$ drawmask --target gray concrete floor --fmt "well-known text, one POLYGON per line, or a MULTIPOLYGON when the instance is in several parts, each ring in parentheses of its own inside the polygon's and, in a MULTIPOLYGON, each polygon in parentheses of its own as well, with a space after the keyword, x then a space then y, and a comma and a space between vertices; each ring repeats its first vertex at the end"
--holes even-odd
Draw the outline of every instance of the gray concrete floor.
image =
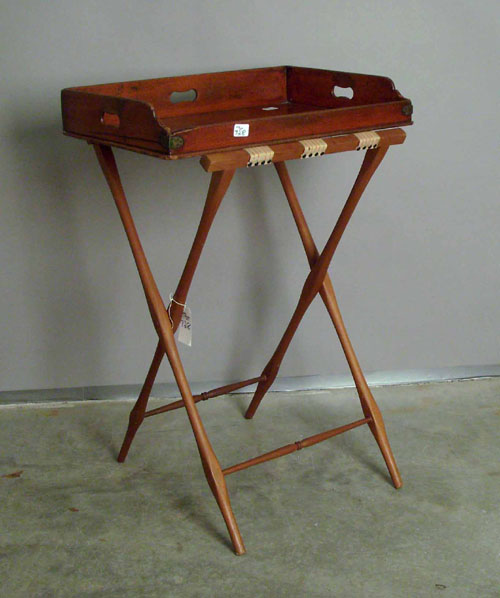
MULTIPOLYGON (((113 597, 197 597, 307 598, 490 597, 500 597, 500 383, 498 379, 379 388, 373 391, 384 414, 392 445, 405 483, 397 492, 390 484, 382 458, 366 425, 310 448, 229 476, 227 485, 248 552, 244 557, 233 556, 222 519, 206 483, 184 411, 180 410, 145 420, 125 465, 115 462, 131 402, 88 402, 63 405, 5 407, 0 409, 0 595, 5 598, 113 597)), ((320 392, 268 394, 253 422, 241 418, 249 397, 219 398, 199 405, 215 450, 224 466, 360 417, 360 409, 352 389, 320 392)))

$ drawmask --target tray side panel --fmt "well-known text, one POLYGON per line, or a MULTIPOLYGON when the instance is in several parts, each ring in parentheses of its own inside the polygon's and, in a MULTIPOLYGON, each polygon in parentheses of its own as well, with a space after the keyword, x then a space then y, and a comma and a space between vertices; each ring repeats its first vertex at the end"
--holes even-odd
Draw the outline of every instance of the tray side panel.
POLYGON ((327 108, 337 108, 376 104, 384 102, 396 101, 404 98, 395 88, 392 80, 386 77, 310 68, 294 67, 288 67, 287 74, 287 91, 289 101, 307 103, 327 108), (334 90, 336 86, 344 89, 348 88, 352 89, 353 97, 336 97, 334 90))
POLYGON ((66 89, 61 92, 63 127, 65 134, 88 137, 105 141, 113 141, 123 144, 167 153, 160 143, 160 136, 162 129, 156 120, 152 107, 146 103, 135 100, 95 94, 71 89, 66 89))
POLYGON ((286 101, 286 66, 275 67, 173 77, 99 85, 75 89, 101 95, 128 98, 147 102, 153 106, 156 114, 160 118, 181 115, 224 110, 242 107, 269 104, 286 101), (176 103, 170 101, 171 94, 175 92, 186 92, 193 89, 197 92, 196 100, 176 103))
POLYGON ((234 122, 217 123, 174 132, 183 138, 183 146, 170 151, 171 156, 194 155, 218 149, 231 149, 311 137, 328 136, 360 131, 403 126, 412 124, 411 117, 403 113, 405 99, 400 101, 377 104, 370 106, 360 106, 349 108, 317 110, 304 114, 291 114, 270 118, 249 120, 249 136, 241 138, 233 136, 234 122))

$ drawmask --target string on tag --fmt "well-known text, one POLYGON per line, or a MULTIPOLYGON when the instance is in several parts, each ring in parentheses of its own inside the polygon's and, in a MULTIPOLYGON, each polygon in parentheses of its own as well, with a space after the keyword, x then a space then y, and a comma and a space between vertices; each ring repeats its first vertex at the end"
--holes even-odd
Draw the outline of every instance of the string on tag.
POLYGON ((175 303, 183 308, 181 319, 179 324, 177 337, 178 341, 190 347, 192 343, 192 316, 190 308, 185 304, 181 303, 174 298, 171 293, 169 296, 169 303, 167 311, 173 330, 174 324, 170 312, 172 303, 175 303))
POLYGON ((173 303, 175 303, 185 309, 187 304, 183 304, 179 302, 174 298, 172 294, 169 294, 169 302, 167 310, 172 327, 174 326, 173 321, 171 317, 170 311, 172 302, 173 303))

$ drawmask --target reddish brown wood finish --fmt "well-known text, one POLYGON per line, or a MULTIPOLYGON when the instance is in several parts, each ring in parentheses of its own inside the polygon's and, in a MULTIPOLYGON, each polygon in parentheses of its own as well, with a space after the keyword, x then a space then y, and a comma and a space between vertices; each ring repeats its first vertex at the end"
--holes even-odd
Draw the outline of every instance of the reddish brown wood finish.
POLYGON ((296 140, 322 136, 327 145, 326 153, 354 150, 360 141, 351 132, 411 123, 411 103, 398 92, 388 78, 295 67, 274 67, 263 69, 139 81, 69 89, 62 92, 64 132, 92 143, 121 217, 139 273, 159 341, 139 398, 130 414, 128 428, 117 460, 124 461, 137 431, 145 417, 185 407, 196 441, 205 475, 224 518, 236 553, 243 554, 245 549, 230 503, 224 476, 295 451, 367 423, 380 448, 395 486, 400 488, 401 480, 387 436, 381 413, 368 387, 346 331, 327 270, 343 233, 366 186, 391 145, 404 142, 405 134, 401 129, 378 130, 380 140, 378 149, 368 150, 352 190, 322 253, 317 250, 286 168, 285 160, 300 158, 304 147, 296 140), (247 165, 249 157, 247 151, 236 148, 262 144, 271 145, 274 152, 273 159, 309 261, 310 271, 289 324, 275 352, 260 376, 220 387, 193 397, 182 365, 174 338, 191 283, 211 226, 236 169, 247 165), (293 443, 222 470, 203 426, 195 403, 257 383, 257 389, 246 414, 250 419, 276 377, 285 353, 308 307, 319 292, 334 325, 354 379, 365 418, 293 443), (165 307, 148 264, 127 203, 111 148, 112 145, 158 157, 170 159, 202 154, 201 164, 212 176, 202 216, 184 269, 169 310, 165 307), (166 353, 182 398, 167 405, 146 412, 147 404, 159 367, 166 353), (196 89, 196 101, 176 104, 170 101, 171 94, 196 89), (250 137, 236 139, 231 136, 235 122, 250 123, 250 137), (332 95, 332 87, 352 87, 354 95, 351 100, 332 95), (171 145, 174 137, 182 137, 180 145, 171 145), (271 104, 276 110, 264 111, 271 104))
MULTIPOLYGON (((163 302, 150 269, 128 206, 111 148, 100 145, 95 147, 96 154, 113 196, 128 238, 129 242, 139 273, 154 324, 161 344, 165 350, 186 408, 187 414, 192 427, 207 480, 222 513, 228 529, 236 554, 245 554, 245 548, 232 510, 226 485, 219 462, 213 450, 197 410, 178 352, 171 323, 163 302)), ((217 191, 217 187, 212 187, 213 194, 217 191)))
MULTIPOLYGON (((223 172, 217 172, 212 176, 203 212, 190 253, 177 288, 173 296, 173 301, 168 312, 174 334, 179 326, 182 315, 182 304, 186 303, 187 296, 197 264, 214 218, 226 191, 234 174, 234 170, 227 169, 223 172)), ((147 403, 157 374, 165 352, 160 341, 158 345, 145 382, 135 406, 130 415, 128 429, 118 458, 118 462, 124 462, 128 453, 131 443, 146 414, 147 403)), ((153 322, 156 317, 152 311, 153 322)))
MULTIPOLYGON (((137 430, 144 418, 182 407, 186 408, 196 441, 207 480, 221 510, 237 554, 244 554, 245 548, 230 503, 224 476, 259 463, 285 455, 366 423, 368 424, 378 443, 396 488, 401 486, 401 480, 387 437, 381 414, 368 388, 344 327, 327 270, 339 241, 364 189, 383 158, 390 144, 402 143, 405 134, 399 130, 382 132, 379 147, 367 152, 352 191, 322 253, 318 253, 283 161, 275 163, 311 267, 296 309, 279 345, 260 377, 224 386, 193 397, 182 366, 173 335, 180 321, 182 308, 174 302, 168 314, 150 270, 126 201, 111 148, 103 145, 95 145, 96 153, 118 208, 137 266, 159 342, 143 387, 136 404, 130 415, 129 425, 118 459, 124 461, 137 430), (222 470, 208 439, 197 410, 195 403, 258 382, 257 390, 245 416, 252 417, 265 393, 276 377, 281 361, 302 318, 317 293, 321 295, 337 331, 357 387, 364 415, 364 419, 301 440, 222 470), (166 352, 183 400, 146 412, 146 406, 162 357, 166 352)), ((178 303, 185 303, 192 279, 213 220, 241 158, 239 151, 223 155, 219 154, 203 157, 202 162, 205 168, 213 171, 205 206, 189 256, 174 296, 178 303)), ((350 135, 327 142, 329 152, 353 149, 354 138, 350 135)), ((297 150, 288 143, 283 152, 294 157, 297 150)))
MULTIPOLYGON (((369 419, 369 426, 380 448, 392 479, 394 485, 397 489, 403 484, 390 446, 382 416, 377 404, 367 384, 348 335, 340 312, 330 277, 327 273, 319 293, 331 318, 337 333, 357 389, 363 412, 369 419)), ((274 164, 283 187, 307 256, 311 269, 317 261, 319 254, 294 189, 285 162, 274 164)))
POLYGON ((153 107, 145 102, 126 98, 98 95, 81 91, 77 89, 66 89, 61 92, 63 127, 66 134, 97 141, 102 143, 117 142, 129 149, 141 149, 155 151, 161 151, 159 140, 163 129, 156 119, 153 107), (107 125, 103 118, 104 114, 115 114, 119 119, 119 127, 107 125))
POLYGON ((129 423, 123 443, 117 459, 120 464, 124 462, 128 454, 132 442, 138 429, 146 416, 146 410, 148 401, 153 385, 164 355, 165 351, 160 340, 159 340, 151 365, 137 401, 129 416, 129 423))
POLYGON ((353 73, 301 67, 289 67, 287 74, 287 95, 289 101, 294 102, 313 105, 325 108, 342 108, 388 102, 405 99, 396 89, 392 80, 386 77, 353 73), (338 86, 342 88, 352 88, 354 93, 351 99, 344 97, 337 97, 332 91, 332 86, 338 86))
MULTIPOLYGON (((184 141, 182 149, 170 151, 170 155, 194 155, 228 147, 232 148, 268 144, 274 141, 342 134, 347 132, 398 126, 409 124, 401 113, 403 102, 398 101, 368 107, 359 107, 319 110, 315 107, 308 107, 302 112, 266 117, 247 118, 243 120, 250 125, 250 134, 248 138, 233 138, 233 129, 236 120, 238 123, 240 119, 190 128, 181 124, 173 133, 182 137, 184 141)), ((160 121, 162 125, 168 121, 160 121)))
POLYGON ((223 470, 223 475, 228 475, 247 468, 294 452, 314 445, 325 440, 370 422, 370 418, 366 418, 314 435, 260 455, 256 457, 234 465, 223 470))
POLYGON ((180 321, 183 309, 181 304, 185 304, 190 286, 203 248, 212 224, 221 202, 234 175, 234 169, 227 169, 212 174, 210 185, 203 213, 187 261, 177 288, 173 296, 175 302, 171 303, 170 314, 176 328, 180 321))
POLYGON ((220 149, 228 149, 317 136, 325 136, 366 129, 385 128, 411 124, 411 102, 398 92, 389 78, 317 69, 280 66, 265 68, 70 88, 62 91, 63 128, 66 134, 84 138, 90 141, 123 146, 133 151, 148 152, 168 158, 197 155, 220 149), (197 96, 194 101, 171 103, 171 93, 195 90, 197 96), (351 99, 337 97, 331 93, 335 85, 352 88, 354 95, 351 99), (234 137, 233 130, 236 123, 250 124, 249 137, 234 137), (278 109, 268 111, 269 106, 278 109))
MULTIPOLYGON (((259 382, 263 380, 263 377, 258 377, 227 385, 193 396, 194 401, 197 402, 203 401, 223 395, 233 393, 234 391, 259 382)), ((144 417, 148 417, 173 410, 184 407, 184 400, 179 400, 149 411, 144 414, 144 417)))
POLYGON ((266 380, 259 384, 245 417, 252 418, 256 411, 263 397, 272 384, 276 377, 285 354, 298 327, 309 306, 322 287, 329 265, 344 231, 365 188, 387 151, 388 145, 381 145, 377 149, 367 150, 360 171, 349 196, 323 251, 315 261, 305 282, 296 309, 282 338, 271 359, 261 374, 266 376, 266 380))
MULTIPOLYGON (((205 155, 201 157, 200 162, 203 168, 208 172, 212 172, 227 169, 234 169, 244 167, 248 164, 249 158, 249 153, 245 150, 234 150, 229 152, 218 152, 205 155)), ((272 144, 269 146, 275 152, 271 162, 278 163, 282 163, 289 160, 300 159, 305 147, 300 142, 295 142, 272 144)), ((335 153, 356 150, 359 144, 359 139, 353 134, 348 134, 332 137, 321 138, 328 144, 324 155, 335 153)), ((405 131, 399 128, 394 129, 376 131, 380 138, 381 143, 385 145, 391 145, 403 143, 406 137, 405 131)))
POLYGON ((286 67, 278 67, 262 68, 178 76, 72 88, 77 91, 101 95, 126 98, 146 102, 154 108, 158 118, 199 113, 213 113, 238 108, 243 108, 287 100, 286 75, 286 67), (196 100, 191 102, 172 103, 169 96, 174 92, 183 92, 194 88, 197 94, 196 100))
MULTIPOLYGON (((124 225, 139 272, 152 318, 159 337, 159 342, 143 387, 136 404, 130 415, 129 425, 118 459, 124 461, 137 430, 144 418, 185 406, 195 436, 206 477, 223 515, 236 553, 243 554, 245 549, 230 503, 224 476, 312 445, 363 424, 368 424, 382 452, 394 484, 397 488, 401 486, 401 479, 390 447, 381 413, 367 385, 344 326, 327 269, 350 218, 368 182, 385 155, 390 144, 404 142, 404 132, 400 130, 381 132, 380 147, 367 151, 358 176, 344 208, 322 253, 318 253, 283 161, 275 164, 309 261, 311 270, 306 280, 296 309, 282 339, 269 363, 259 377, 214 389, 196 396, 192 395, 179 357, 173 335, 180 321, 183 309, 174 302, 168 314, 157 288, 143 252, 125 197, 114 158, 110 147, 99 145, 95 147, 98 158, 111 190, 124 225), (265 393, 276 377, 283 357, 302 318, 313 299, 318 292, 322 298, 336 329, 354 378, 365 417, 355 422, 301 440, 222 470, 208 439, 195 405, 196 402, 233 391, 244 386, 258 382, 257 390, 246 414, 247 419, 252 417, 265 393), (166 352, 183 399, 147 412, 146 406, 162 357, 166 352)), ((241 158, 240 151, 203 157, 202 163, 206 169, 213 171, 205 206, 189 256, 174 297, 178 303, 185 303, 192 279, 213 220, 241 158)), ((329 152, 353 149, 354 138, 350 135, 327 142, 329 152)), ((283 153, 295 158, 296 144, 284 144, 283 153)))

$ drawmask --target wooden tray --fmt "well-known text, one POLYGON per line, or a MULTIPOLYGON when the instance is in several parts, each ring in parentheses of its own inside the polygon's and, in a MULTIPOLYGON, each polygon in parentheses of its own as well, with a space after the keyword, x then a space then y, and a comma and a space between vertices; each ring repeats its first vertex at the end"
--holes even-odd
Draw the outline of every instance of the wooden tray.
POLYGON ((412 103, 396 90, 392 81, 385 77, 300 67, 281 66, 266 68, 164 78, 63 89, 61 96, 64 132, 69 135, 170 159, 244 147, 412 124, 412 103))

